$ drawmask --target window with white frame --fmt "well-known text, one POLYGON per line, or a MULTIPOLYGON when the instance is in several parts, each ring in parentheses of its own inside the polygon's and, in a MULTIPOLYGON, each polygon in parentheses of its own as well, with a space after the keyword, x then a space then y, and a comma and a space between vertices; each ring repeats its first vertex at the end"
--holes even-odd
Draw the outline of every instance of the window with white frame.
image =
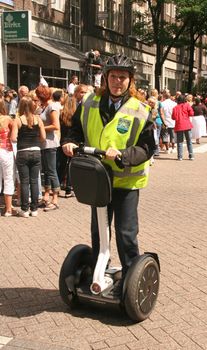
POLYGON ((134 25, 141 20, 137 13, 141 13, 139 14, 143 15, 143 19, 144 21, 149 23, 150 22, 149 11, 148 3, 142 2, 138 3, 132 3, 132 8, 131 6, 132 14, 132 23, 131 21, 132 29, 134 25))
POLYGON ((171 6, 171 17, 174 18, 176 17, 176 5, 175 4, 171 4, 172 8, 171 6))
POLYGON ((206 67, 207 63, 207 54, 203 49, 202 61, 202 65, 205 65, 206 67))
POLYGON ((74 46, 78 48, 80 47, 81 29, 81 0, 70 0, 70 15, 71 33, 71 41, 74 46))
POLYGON ((171 14, 171 5, 172 4, 168 3, 164 6, 166 6, 166 10, 164 11, 166 11, 166 15, 170 16, 171 14))
POLYGON ((65 10, 65 0, 52 0, 50 1, 51 7, 52 8, 59 11, 64 12, 65 10))
POLYGON ((97 4, 96 23, 99 25, 113 30, 118 32, 123 33, 124 25, 124 0, 116 0, 118 1, 112 0, 97 0, 97 4))
POLYGON ((47 6, 48 0, 31 0, 34 2, 42 5, 47 6))
POLYGON ((167 3, 166 5, 165 3, 165 14, 169 16, 174 19, 176 15, 176 5, 171 3, 167 3))

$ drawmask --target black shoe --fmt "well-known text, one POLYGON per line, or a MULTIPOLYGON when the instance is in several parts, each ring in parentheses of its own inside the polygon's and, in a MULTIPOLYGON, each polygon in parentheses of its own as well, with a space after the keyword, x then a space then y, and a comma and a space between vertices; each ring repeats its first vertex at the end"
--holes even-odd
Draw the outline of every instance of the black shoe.
POLYGON ((117 298, 121 298, 122 297, 123 287, 123 279, 118 279, 120 280, 117 280, 114 284, 112 291, 112 293, 113 297, 117 298))
POLYGON ((72 191, 69 193, 66 192, 65 194, 65 198, 68 198, 75 197, 75 195, 73 191, 72 191))

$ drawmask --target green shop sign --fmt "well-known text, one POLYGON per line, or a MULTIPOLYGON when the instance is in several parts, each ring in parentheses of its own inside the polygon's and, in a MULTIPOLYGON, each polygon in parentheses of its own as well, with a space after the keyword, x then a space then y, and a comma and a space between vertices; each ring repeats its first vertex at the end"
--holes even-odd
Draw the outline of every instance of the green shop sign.
POLYGON ((30 28, 31 20, 31 11, 4 11, 3 14, 3 22, 2 26, 3 30, 3 41, 6 43, 12 43, 27 42, 31 40, 31 32, 30 28))

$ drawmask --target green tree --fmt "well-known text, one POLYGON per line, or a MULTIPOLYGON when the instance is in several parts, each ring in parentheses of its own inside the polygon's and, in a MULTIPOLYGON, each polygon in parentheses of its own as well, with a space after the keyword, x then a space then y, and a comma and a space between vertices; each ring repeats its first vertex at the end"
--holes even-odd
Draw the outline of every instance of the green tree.
MULTIPOLYGON (((155 87, 160 91, 160 78, 162 74, 162 67, 172 47, 183 47, 184 45, 188 45, 190 49, 190 58, 191 66, 193 63, 193 58, 195 47, 195 43, 205 30, 207 21, 206 14, 207 0, 202 1, 198 0, 176 0, 172 1, 166 0, 138 0, 130 2, 141 4, 146 3, 149 9, 143 12, 139 11, 135 12, 137 19, 132 31, 137 36, 139 40, 144 42, 149 45, 154 45, 156 50, 155 67, 155 87), (167 22, 164 17, 164 6, 169 3, 176 5, 176 16, 174 22, 167 22)), ((189 80, 188 85, 192 87, 193 72, 193 68, 189 65, 189 80)))
POLYGON ((202 36, 207 33, 207 11, 206 7, 207 5, 207 1, 205 0, 201 2, 200 0, 187 1, 185 0, 179 0, 180 7, 177 13, 177 18, 182 21, 186 21, 187 24, 182 36, 181 37, 181 42, 185 43, 185 46, 189 48, 189 65, 188 78, 187 91, 190 92, 192 91, 193 83, 194 53, 197 46, 204 47, 202 43, 202 36))

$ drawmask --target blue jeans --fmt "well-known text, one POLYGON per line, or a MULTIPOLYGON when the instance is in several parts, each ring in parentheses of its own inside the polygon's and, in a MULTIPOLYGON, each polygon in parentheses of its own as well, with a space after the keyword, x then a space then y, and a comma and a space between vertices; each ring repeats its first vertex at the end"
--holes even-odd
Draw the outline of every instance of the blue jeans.
POLYGON ((188 152, 189 154, 189 158, 193 158, 193 153, 192 138, 192 134, 191 130, 186 130, 182 131, 177 131, 177 154, 178 158, 183 158, 183 147, 184 135, 186 140, 188 152))
MULTIPOLYGON (((112 202, 108 206, 108 211, 109 225, 111 226, 113 215, 114 213, 114 220, 116 239, 116 243, 119 257, 122 267, 122 275, 125 275, 134 258, 139 255, 139 251, 137 237, 138 232, 139 228, 138 221, 138 214, 137 210, 139 198, 139 190, 130 190, 114 189, 112 195, 112 202)), ((96 208, 92 207, 92 219, 91 223, 92 245, 93 252, 94 262, 95 263, 97 259, 99 251, 99 234, 96 208)))
POLYGON ((30 208, 32 211, 36 211, 38 207, 38 201, 39 189, 38 180, 41 164, 41 152, 37 150, 27 150, 23 151, 18 151, 17 153, 16 162, 19 174, 20 181, 21 203, 21 208, 24 212, 29 210, 29 188, 31 191, 31 199, 30 208))
POLYGON ((54 192, 52 193, 56 193, 59 191, 60 187, 60 185, 57 173, 56 166, 56 159, 57 149, 55 148, 49 148, 47 149, 43 149, 42 152, 42 157, 44 176, 44 186, 46 190, 50 189, 54 192))
POLYGON ((154 154, 155 155, 159 155, 160 148, 159 144, 160 138, 161 133, 162 125, 160 125, 156 124, 157 141, 156 148, 154 154))

